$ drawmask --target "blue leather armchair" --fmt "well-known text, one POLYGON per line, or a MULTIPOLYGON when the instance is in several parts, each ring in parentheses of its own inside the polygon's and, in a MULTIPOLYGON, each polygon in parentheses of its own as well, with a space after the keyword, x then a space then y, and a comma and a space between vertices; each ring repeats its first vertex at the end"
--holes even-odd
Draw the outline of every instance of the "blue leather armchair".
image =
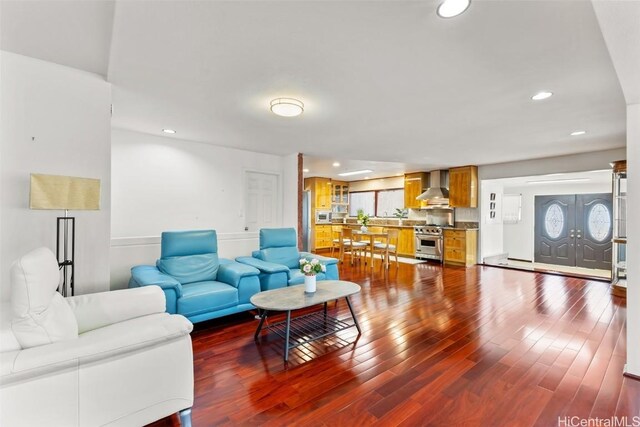
POLYGON ((166 295, 166 312, 181 314, 194 323, 256 308, 249 301, 252 295, 260 291, 259 271, 251 266, 225 259, 219 259, 217 252, 217 236, 215 230, 198 230, 194 231, 163 232, 161 240, 161 257, 154 266, 148 265, 135 266, 131 270, 130 288, 149 285, 159 285, 166 295))
POLYGON ((300 271, 299 262, 301 258, 316 258, 326 266, 326 272, 317 275, 317 280, 338 280, 339 276, 336 258, 331 258, 304 252, 299 252, 297 248, 297 236, 294 228, 260 229, 260 249, 253 252, 251 257, 238 257, 235 261, 260 269, 260 285, 262 291, 280 288, 291 285, 304 284, 304 274, 300 271))

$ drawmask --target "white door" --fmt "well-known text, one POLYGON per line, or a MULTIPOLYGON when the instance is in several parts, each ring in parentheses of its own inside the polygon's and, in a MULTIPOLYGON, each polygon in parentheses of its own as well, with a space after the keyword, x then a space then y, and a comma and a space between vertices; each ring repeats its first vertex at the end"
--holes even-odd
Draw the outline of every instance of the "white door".
POLYGON ((270 228, 282 226, 279 216, 278 204, 280 199, 279 194, 278 175, 274 174, 246 171, 246 186, 245 190, 246 210, 245 214, 246 218, 246 226, 248 231, 257 231, 263 228, 270 228))

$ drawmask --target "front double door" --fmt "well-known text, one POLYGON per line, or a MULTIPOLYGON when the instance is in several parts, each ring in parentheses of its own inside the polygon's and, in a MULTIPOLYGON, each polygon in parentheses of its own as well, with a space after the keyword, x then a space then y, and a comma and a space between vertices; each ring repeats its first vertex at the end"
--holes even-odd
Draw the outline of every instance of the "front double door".
POLYGON ((540 196, 535 196, 535 240, 534 261, 542 263, 607 270, 611 269, 612 207, 612 193, 603 193, 601 194, 591 194, 540 196))

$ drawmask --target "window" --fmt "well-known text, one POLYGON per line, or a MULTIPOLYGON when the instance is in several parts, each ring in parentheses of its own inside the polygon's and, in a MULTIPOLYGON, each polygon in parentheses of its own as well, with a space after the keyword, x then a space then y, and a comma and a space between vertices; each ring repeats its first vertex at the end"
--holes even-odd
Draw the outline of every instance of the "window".
POLYGON ((399 189, 397 190, 392 190, 378 191, 377 197, 376 216, 379 217, 393 217, 397 208, 402 209, 404 208, 404 189, 399 189))
POLYGON ((503 197, 503 215, 502 215, 504 223, 511 224, 519 223, 521 220, 521 194, 505 194, 503 197))
POLYGON ((357 216, 358 209, 362 209, 364 213, 370 216, 374 216, 375 210, 375 204, 376 194, 373 190, 369 192, 355 192, 349 193, 350 202, 349 205, 349 216, 357 216))

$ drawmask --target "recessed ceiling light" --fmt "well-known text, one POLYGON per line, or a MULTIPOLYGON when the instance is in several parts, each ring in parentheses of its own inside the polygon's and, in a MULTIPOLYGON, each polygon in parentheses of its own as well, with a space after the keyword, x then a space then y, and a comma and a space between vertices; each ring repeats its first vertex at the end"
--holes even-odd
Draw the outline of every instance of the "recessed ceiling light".
POLYGON ((541 100, 547 99, 553 95, 553 93, 548 91, 541 91, 532 96, 531 99, 536 101, 541 100))
POLYGON ((445 18, 451 18, 459 15, 466 11, 470 4, 470 0, 445 0, 438 6, 437 11, 438 16, 445 18))
POLYGON ((331 165, 334 167, 339 167, 340 165, 340 163, 339 162, 335 162, 331 165))
POLYGON ((296 99, 290 98, 276 98, 270 102, 270 108, 273 113, 280 116, 287 117, 294 117, 299 115, 304 112, 304 104, 300 101, 296 99))
POLYGON ((303 171, 303 173, 309 173, 309 169, 305 168, 301 171, 303 171))
POLYGON ((570 136, 577 136, 586 134, 586 131, 582 130, 580 131, 575 131, 570 134, 570 136))
POLYGON ((176 132, 175 130, 169 129, 162 129, 163 132, 169 134, 175 134, 176 132))
POLYGON ((357 170, 359 171, 355 171, 340 173, 337 175, 341 176, 349 176, 361 174, 364 174, 372 172, 372 170, 357 170))

